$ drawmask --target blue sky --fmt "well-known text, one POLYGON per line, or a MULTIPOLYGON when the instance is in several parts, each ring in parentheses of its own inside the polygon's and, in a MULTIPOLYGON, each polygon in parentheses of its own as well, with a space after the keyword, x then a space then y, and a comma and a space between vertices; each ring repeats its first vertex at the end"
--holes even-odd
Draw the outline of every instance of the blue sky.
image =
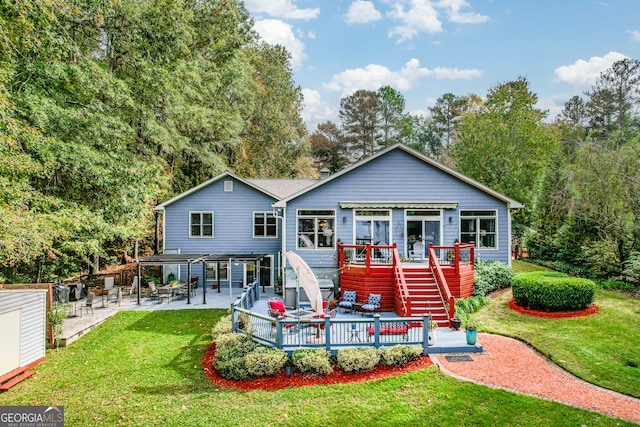
POLYGON ((285 46, 291 54, 295 83, 301 87, 305 99, 303 117, 311 133, 319 123, 329 120, 339 124, 338 114, 340 99, 359 89, 376 90, 386 84, 401 92, 406 100, 406 112, 423 115, 443 94, 450 92, 458 96, 474 93, 484 98, 491 87, 524 76, 529 80, 531 90, 538 95, 538 107, 549 111, 549 122, 562 110, 565 101, 590 89, 599 74, 617 60, 625 58, 640 59, 640 0, 334 0, 245 0, 245 4, 255 21, 255 29, 266 42, 285 46))

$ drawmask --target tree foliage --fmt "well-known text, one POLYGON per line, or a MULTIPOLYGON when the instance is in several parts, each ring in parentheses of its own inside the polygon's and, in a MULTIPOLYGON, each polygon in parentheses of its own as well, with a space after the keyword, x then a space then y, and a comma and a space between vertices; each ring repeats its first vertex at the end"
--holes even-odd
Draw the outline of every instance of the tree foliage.
POLYGON ((135 240, 149 241, 153 235, 152 206, 229 168, 254 176, 296 176, 307 147, 300 114, 301 90, 293 84, 288 55, 282 47, 262 44, 253 30, 253 22, 243 4, 236 0, 206 0, 195 2, 179 0, 137 0, 105 1, 21 0, 0 3, 0 245, 0 259, 4 276, 14 280, 50 280, 82 269, 97 257, 116 257, 131 247, 135 240))
MULTIPOLYGON (((528 81, 524 78, 520 78, 515 81, 500 84, 490 90, 484 103, 480 108, 465 115, 457 128, 458 141, 452 149, 452 156, 456 167, 459 171, 504 194, 529 206, 534 199, 534 188, 548 156, 560 148, 560 140, 554 130, 543 123, 546 113, 535 108, 537 96, 530 91, 528 81)), ((528 224, 527 207, 518 220, 524 224, 528 224)))

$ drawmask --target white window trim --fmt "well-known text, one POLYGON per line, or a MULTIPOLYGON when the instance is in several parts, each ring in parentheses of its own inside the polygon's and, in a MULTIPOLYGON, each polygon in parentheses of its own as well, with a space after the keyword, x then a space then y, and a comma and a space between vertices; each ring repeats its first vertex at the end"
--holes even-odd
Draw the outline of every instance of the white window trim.
POLYGON ((337 228, 337 209, 309 208, 301 209, 296 209, 295 234, 295 244, 296 250, 305 251, 335 251, 337 244, 337 234, 335 229, 337 228), (320 234, 316 227, 315 232, 315 237, 314 248, 298 247, 299 235, 298 226, 300 218, 315 218, 314 224, 317 224, 317 218, 332 218, 334 222, 333 239, 333 246, 329 247, 318 247, 318 243, 320 234), (334 215, 301 215, 299 211, 332 211, 334 215))
POLYGON ((213 211, 189 211, 189 225, 188 232, 189 238, 198 239, 204 238, 205 239, 214 238, 215 234, 215 217, 213 211), (200 235, 195 236, 191 234, 192 226, 192 214, 200 214, 202 220, 202 214, 211 214, 212 220, 212 236, 202 236, 202 223, 201 221, 200 227, 201 227, 200 231, 200 235))
POLYGON ((408 230, 407 223, 412 220, 417 221, 440 221, 440 241, 437 246, 443 245, 444 237, 444 209, 404 209, 404 234, 405 246, 408 246, 408 230), (416 215, 418 216, 411 216, 407 215, 407 211, 417 211, 415 210, 424 211, 438 212, 438 215, 428 216, 416 215))
MULTIPOLYGON (((458 216, 459 220, 458 229, 458 237, 460 242, 462 242, 461 236, 462 232, 461 223, 463 219, 475 218, 477 220, 482 218, 487 219, 495 219, 495 235, 496 247, 482 247, 478 246, 478 242, 476 240, 475 250, 488 251, 499 251, 499 233, 498 210, 496 209, 470 208, 466 208, 461 210, 460 208, 458 216), (462 211, 491 211, 495 213, 495 216, 479 216, 477 215, 465 217, 462 216, 462 211)), ((478 229, 477 233, 481 232, 478 223, 478 229)))
POLYGON ((207 282, 216 282, 217 284, 218 279, 217 274, 219 268, 221 276, 226 276, 220 278, 220 282, 228 281, 228 268, 223 266, 224 267, 219 267, 218 264, 223 265, 228 263, 224 262, 212 262, 210 261, 206 263, 213 265, 213 269, 206 268, 205 271, 207 272, 212 271, 215 275, 212 277, 206 277, 207 282))
MULTIPOLYGON (((277 239, 279 235, 278 228, 278 224, 277 217, 273 215, 273 211, 254 211, 252 214, 252 228, 253 238, 260 239, 277 239), (265 217, 265 221, 268 215, 274 218, 275 222, 276 231, 275 236, 263 235, 259 236, 255 234, 255 230, 256 222, 255 224, 256 214, 263 214, 265 217)), ((265 232, 267 226, 265 222, 265 232)))
POLYGON ((353 221, 352 222, 352 242, 356 242, 357 220, 366 221, 389 221, 389 242, 386 244, 391 245, 394 240, 393 231, 392 225, 393 225, 393 209, 354 209, 352 212, 353 221), (388 212, 388 216, 359 216, 355 214, 359 211, 371 211, 369 210, 384 211, 388 212))

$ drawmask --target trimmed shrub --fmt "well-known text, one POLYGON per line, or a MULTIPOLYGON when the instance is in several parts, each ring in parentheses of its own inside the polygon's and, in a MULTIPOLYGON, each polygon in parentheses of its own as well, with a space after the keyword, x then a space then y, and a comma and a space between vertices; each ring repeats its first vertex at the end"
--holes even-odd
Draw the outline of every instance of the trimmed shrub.
POLYGON ((250 376, 245 363, 245 356, 257 348, 258 345, 249 338, 236 334, 223 334, 219 335, 216 341, 216 347, 214 367, 222 377, 233 380, 242 380, 246 379, 250 376))
POLYGON ((249 375, 258 377, 263 376, 272 376, 280 373, 288 360, 286 352, 276 349, 259 346, 243 358, 249 375))
POLYGON ((423 352, 423 348, 420 346, 411 346, 398 344, 392 347, 383 347, 380 351, 381 354, 380 359, 380 364, 387 366, 403 366, 410 362, 419 358, 423 352))
POLYGON ((559 272, 532 272, 517 275, 513 280, 512 286, 514 299, 520 306, 534 309, 550 311, 572 311, 584 309, 592 303, 595 295, 596 285, 592 280, 571 277, 559 272))
POLYGON ((514 274, 512 269, 507 265, 498 261, 489 262, 482 260, 476 260, 474 268, 474 296, 484 296, 494 291, 501 289, 510 287, 514 274))
POLYGON ((221 318, 216 324, 213 328, 212 333, 212 339, 216 342, 218 336, 222 334, 228 334, 232 332, 232 327, 231 316, 230 315, 221 318))
POLYGON ((633 252, 624 264, 624 275, 630 280, 637 284, 640 284, 640 252, 633 252))
POLYGON ((346 372, 363 372, 374 368, 378 363, 380 359, 380 352, 374 348, 346 348, 340 350, 337 355, 337 365, 346 372))
POLYGON ((300 372, 311 375, 319 375, 328 374, 333 371, 329 358, 329 353, 323 349, 301 349, 293 352, 292 356, 292 360, 295 366, 300 372))

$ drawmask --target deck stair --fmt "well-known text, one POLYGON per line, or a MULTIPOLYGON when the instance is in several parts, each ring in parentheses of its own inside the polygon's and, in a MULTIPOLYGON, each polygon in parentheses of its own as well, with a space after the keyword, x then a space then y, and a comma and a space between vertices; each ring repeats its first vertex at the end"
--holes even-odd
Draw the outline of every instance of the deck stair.
POLYGON ((432 273, 427 265, 423 264, 419 266, 407 266, 403 265, 403 270, 409 294, 411 297, 411 308, 412 316, 417 316, 421 317, 425 314, 431 314, 433 318, 437 321, 439 326, 448 326, 448 318, 444 302, 432 273))

